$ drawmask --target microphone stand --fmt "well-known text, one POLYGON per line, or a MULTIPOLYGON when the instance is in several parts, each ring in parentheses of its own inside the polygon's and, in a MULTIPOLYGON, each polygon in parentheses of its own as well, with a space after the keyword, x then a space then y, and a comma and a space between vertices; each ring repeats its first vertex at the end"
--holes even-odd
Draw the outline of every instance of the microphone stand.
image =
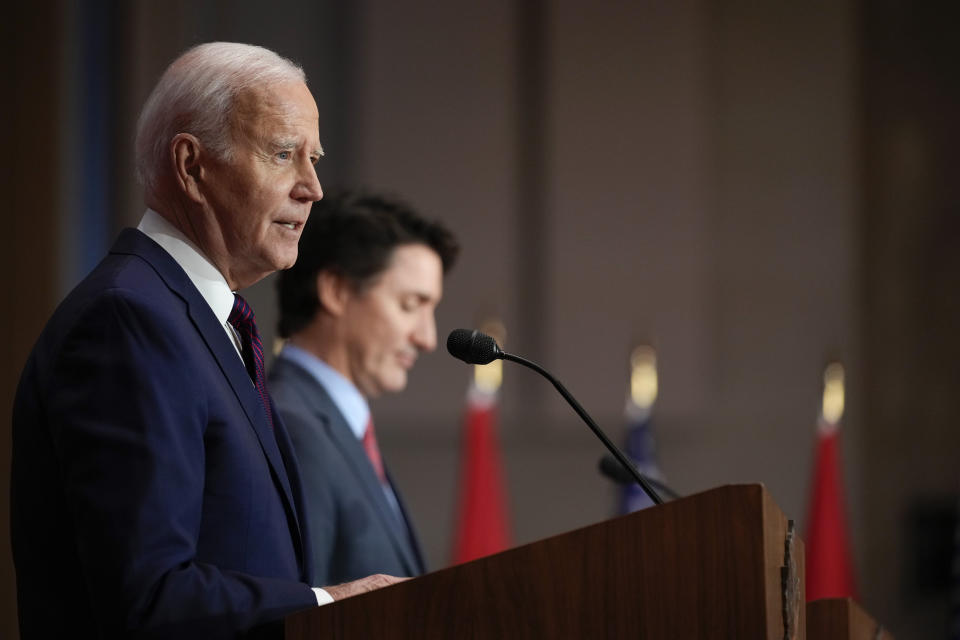
POLYGON ((549 380, 574 410, 601 441, 607 449, 621 465, 635 480, 656 505, 662 504, 663 500, 629 459, 605 434, 576 400, 557 379, 539 365, 522 357, 501 351, 499 357, 503 359, 515 362, 533 370, 549 380))
MULTIPOLYGON (((627 473, 615 458, 608 454, 604 454, 598 462, 598 468, 603 475, 612 481, 620 485, 630 485, 634 483, 633 477, 627 473)), ((680 499, 680 495, 664 483, 646 474, 642 474, 645 480, 656 490, 663 496, 670 500, 680 499)))

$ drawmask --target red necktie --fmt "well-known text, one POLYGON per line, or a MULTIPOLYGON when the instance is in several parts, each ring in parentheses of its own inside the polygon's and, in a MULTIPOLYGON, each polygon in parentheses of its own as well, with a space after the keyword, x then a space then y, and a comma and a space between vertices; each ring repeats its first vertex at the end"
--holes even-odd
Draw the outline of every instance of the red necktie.
POLYGON ((272 414, 265 382, 263 348, 260 336, 256 326, 254 313, 246 301, 239 294, 235 294, 235 299, 233 308, 228 318, 228 322, 235 328, 241 340, 242 347, 241 351, 248 373, 256 388, 266 412, 269 425, 273 428, 272 414))
POLYGON ((373 427, 372 418, 368 422, 364 433, 362 442, 365 451, 381 484, 386 485, 387 481, 383 464, 373 427))

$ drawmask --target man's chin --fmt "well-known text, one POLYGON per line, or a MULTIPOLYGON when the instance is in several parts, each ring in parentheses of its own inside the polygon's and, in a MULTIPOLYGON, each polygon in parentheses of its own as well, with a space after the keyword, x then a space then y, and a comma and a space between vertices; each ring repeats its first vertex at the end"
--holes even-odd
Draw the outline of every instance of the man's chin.
POLYGON ((373 375, 366 379, 357 381, 356 386, 366 398, 377 398, 384 394, 397 393, 401 392, 407 387, 407 377, 406 372, 401 369, 386 376, 373 375))
POLYGON ((407 385, 407 378, 406 371, 393 376, 388 380, 384 381, 381 387, 384 392, 391 393, 398 393, 404 391, 407 385))
POLYGON ((295 246, 292 251, 284 251, 275 256, 275 259, 271 261, 271 265, 274 271, 279 271, 291 268, 296 262, 298 255, 299 254, 295 246))

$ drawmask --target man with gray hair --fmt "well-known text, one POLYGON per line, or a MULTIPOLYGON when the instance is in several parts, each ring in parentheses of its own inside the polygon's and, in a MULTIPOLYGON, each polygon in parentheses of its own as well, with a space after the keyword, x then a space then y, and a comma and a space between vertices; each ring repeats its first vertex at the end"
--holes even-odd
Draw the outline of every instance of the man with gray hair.
POLYGON ((264 380, 262 346, 251 309, 235 291, 295 262, 299 237, 313 203, 323 196, 313 165, 321 155, 317 108, 299 67, 266 49, 243 44, 213 43, 192 48, 169 66, 143 108, 137 132, 137 169, 148 208, 137 229, 124 230, 106 258, 60 305, 39 338, 21 376, 14 406, 11 523, 22 637, 234 637, 291 612, 393 583, 396 579, 379 575, 324 589, 311 589, 310 544, 297 465, 286 430, 270 399, 264 380))

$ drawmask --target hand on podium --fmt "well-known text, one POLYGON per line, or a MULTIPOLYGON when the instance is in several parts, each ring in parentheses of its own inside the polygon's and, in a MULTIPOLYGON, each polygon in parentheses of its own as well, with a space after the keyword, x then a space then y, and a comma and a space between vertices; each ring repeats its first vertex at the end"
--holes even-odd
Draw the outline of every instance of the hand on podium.
POLYGON ((375 574, 370 576, 353 581, 334 586, 324 587, 324 590, 336 601, 378 589, 387 586, 401 582, 410 579, 405 577, 398 577, 381 574, 375 574))

